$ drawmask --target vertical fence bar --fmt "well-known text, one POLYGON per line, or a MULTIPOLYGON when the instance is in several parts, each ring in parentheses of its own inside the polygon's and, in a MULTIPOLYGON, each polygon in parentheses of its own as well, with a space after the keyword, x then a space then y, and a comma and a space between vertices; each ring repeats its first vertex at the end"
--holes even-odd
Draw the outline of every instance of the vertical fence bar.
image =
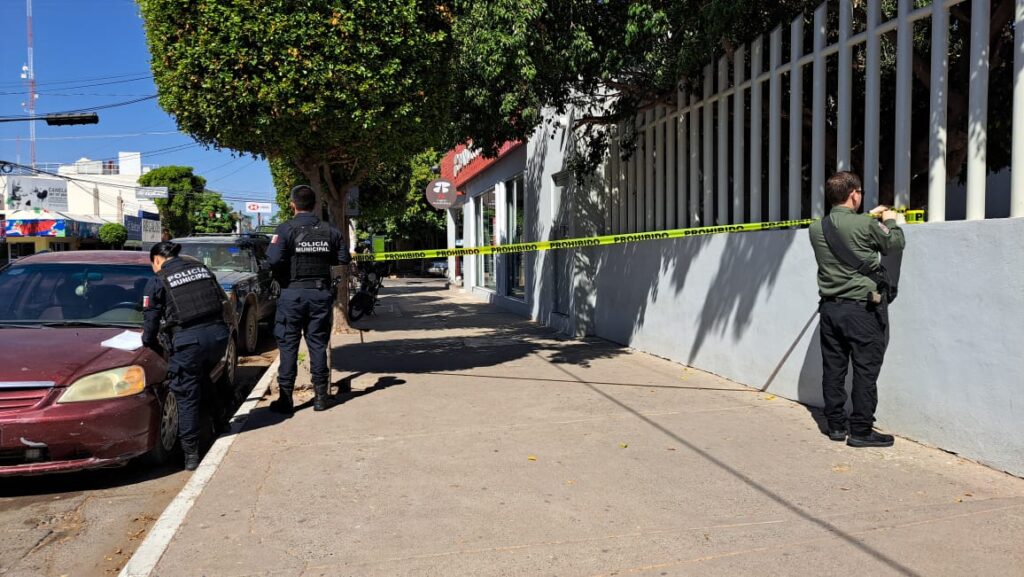
POLYGON ((713 114, 714 110, 710 102, 713 91, 713 76, 712 65, 708 64, 704 70, 703 101, 703 120, 701 129, 703 138, 702 158, 703 164, 702 176, 703 188, 703 210, 702 225, 708 226, 714 223, 714 210, 713 140, 714 136, 713 127, 713 114))
POLYGON ((912 69, 912 37, 913 25, 909 20, 912 0, 898 0, 897 50, 895 130, 894 189, 894 206, 905 208, 910 204, 911 135, 912 124, 911 117, 912 69))
POLYGON ((1014 64, 1013 97, 1013 108, 1011 125, 1012 133, 1011 184, 1011 198, 1010 217, 1024 217, 1024 127, 1017 123, 1024 124, 1024 0, 1017 0, 1015 8, 1014 64))
POLYGON ((750 222, 759 222, 762 217, 762 144, 763 114, 762 86, 758 78, 761 74, 763 62, 763 36, 759 36, 752 44, 751 57, 751 104, 750 145, 751 149, 750 158, 750 208, 750 222))
POLYGON ((634 128, 634 146, 627 165, 627 176, 625 224, 626 232, 633 233, 637 232, 636 227, 636 210, 637 196, 636 177, 638 161, 640 156, 639 137, 637 134, 636 119, 632 120, 634 128))
POLYGON ((769 97, 769 171, 768 194, 768 220, 773 222, 781 219, 781 78, 778 70, 781 65, 781 51, 782 29, 780 25, 772 31, 770 37, 770 74, 769 97))
POLYGON ((646 122, 648 113, 640 113, 638 120, 640 127, 638 136, 640 145, 638 149, 638 162, 636 170, 636 226, 637 232, 644 232, 646 228, 646 215, 647 181, 648 164, 651 160, 651 144, 648 139, 646 122))
POLYGON ((732 218, 731 222, 740 223, 746 222, 744 216, 744 198, 746 193, 744 180, 745 174, 744 152, 745 148, 744 138, 746 126, 745 117, 745 94, 741 86, 745 80, 745 46, 741 46, 734 51, 734 82, 735 90, 733 98, 733 180, 732 203, 732 218))
POLYGON ((655 136, 655 158, 654 219, 653 230, 663 230, 665 226, 665 177, 666 161, 665 130, 668 119, 664 119, 665 109, 662 105, 656 109, 654 130, 655 136))
POLYGON ((665 206, 664 210, 665 220, 663 225, 665 229, 676 228, 676 175, 677 171, 676 152, 677 124, 680 116, 668 114, 664 128, 665 140, 665 185, 664 190, 665 206))
POLYGON ((718 178, 717 189, 717 224, 722 225, 729 223, 729 206, 728 197, 729 193, 728 172, 729 165, 728 138, 729 115, 727 94, 725 93, 728 85, 728 60, 723 56, 718 62, 718 120, 717 167, 718 178))
POLYGON ((931 24, 932 28, 931 47, 929 153, 929 174, 927 216, 929 222, 941 222, 946 220, 946 188, 947 176, 946 157, 947 135, 948 49, 948 12, 943 1, 935 1, 932 6, 931 24))
POLYGON ((609 154, 607 166, 608 171, 607 176, 608 203, 605 209, 607 224, 607 234, 614 234, 618 232, 618 204, 619 178, 619 167, 618 140, 613 131, 609 146, 609 154))
POLYGON ((654 188, 655 184, 655 165, 657 152, 655 139, 656 113, 654 109, 650 109, 645 112, 646 126, 645 132, 644 185, 644 209, 642 217, 642 230, 647 231, 654 230, 655 210, 654 188))
POLYGON ((867 24, 865 88, 865 120, 863 186, 863 202, 866 211, 879 204, 879 149, 880 127, 880 39, 877 29, 880 17, 880 0, 866 0, 867 24))
POLYGON ((687 124, 690 114, 689 112, 684 112, 688 102, 688 95, 685 83, 680 86, 677 95, 677 99, 679 110, 677 130, 676 136, 678 144, 676 152, 677 179, 676 184, 676 227, 684 228, 689 226, 689 218, 688 214, 689 208, 687 192, 689 184, 688 175, 688 133, 687 124))
POLYGON ((803 57, 804 35, 804 17, 802 13, 791 22, 790 79, 789 166, 788 192, 788 219, 801 219, 802 207, 802 167, 803 129, 803 72, 798 60, 803 57))
POLYGON ((814 11, 813 30, 813 43, 814 57, 813 66, 812 117, 811 172, 811 218, 819 218, 824 215, 825 145, 825 110, 826 84, 827 80, 824 53, 826 42, 826 23, 828 19, 828 2, 824 2, 814 11))
POLYGON ((699 138, 700 120, 697 95, 691 93, 690 98, 689 131, 689 147, 690 157, 688 194, 689 198, 689 214, 688 219, 691 226, 699 226, 703 224, 699 213, 700 193, 700 145, 699 138))
POLYGON ((989 66, 989 58, 990 0, 972 0, 970 61, 971 71, 969 83, 968 126, 967 193, 966 220, 978 220, 985 219, 987 163, 986 151, 987 143, 987 113, 989 66))
POLYGON ((849 42, 852 23, 852 11, 851 0, 839 0, 840 13, 839 27, 838 84, 837 145, 837 170, 851 170, 852 100, 852 48, 849 42))
POLYGON ((625 125, 620 123, 618 132, 620 139, 620 143, 618 151, 619 157, 619 179, 620 183, 618 199, 619 215, 617 230, 618 233, 624 233, 628 231, 627 222, 628 179, 628 168, 629 160, 622 158, 623 151, 621 145, 621 137, 625 130, 625 125))

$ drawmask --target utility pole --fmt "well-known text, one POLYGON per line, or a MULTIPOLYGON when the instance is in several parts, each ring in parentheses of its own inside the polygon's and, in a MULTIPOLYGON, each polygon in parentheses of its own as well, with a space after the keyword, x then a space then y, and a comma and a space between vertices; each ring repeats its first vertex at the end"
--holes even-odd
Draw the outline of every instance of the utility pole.
MULTIPOLYGON (((36 101, 37 97, 34 70, 34 53, 32 0, 26 0, 27 42, 27 64, 23 66, 21 77, 26 81, 28 88, 28 100, 23 105, 31 118, 35 118, 36 101)), ((37 164, 36 151, 36 127, 34 122, 30 122, 29 132, 30 136, 30 154, 31 166, 34 170, 37 164)))

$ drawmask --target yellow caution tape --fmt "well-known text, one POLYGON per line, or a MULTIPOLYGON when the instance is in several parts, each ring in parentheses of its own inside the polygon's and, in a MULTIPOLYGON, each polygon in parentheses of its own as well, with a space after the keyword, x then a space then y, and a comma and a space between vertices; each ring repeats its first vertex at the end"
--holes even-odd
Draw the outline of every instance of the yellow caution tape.
MULTIPOLYGON (((687 228, 648 232, 573 238, 569 239, 451 249, 433 249, 427 250, 353 255, 353 261, 380 261, 411 260, 501 254, 525 253, 552 250, 584 248, 599 246, 690 237, 697 236, 781 229, 809 226, 816 219, 803 219, 773 222, 753 223, 687 228)), ((923 211, 906 211, 908 223, 923 222, 923 211)))

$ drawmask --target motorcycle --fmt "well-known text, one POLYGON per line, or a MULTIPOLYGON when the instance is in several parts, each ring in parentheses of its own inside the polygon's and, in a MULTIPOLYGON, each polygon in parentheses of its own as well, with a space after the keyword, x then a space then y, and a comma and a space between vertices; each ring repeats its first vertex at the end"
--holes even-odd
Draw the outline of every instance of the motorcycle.
POLYGON ((365 316, 374 314, 374 309, 377 303, 380 289, 383 285, 383 274, 376 262, 359 263, 358 274, 359 287, 350 299, 348 311, 350 321, 355 321, 365 316))

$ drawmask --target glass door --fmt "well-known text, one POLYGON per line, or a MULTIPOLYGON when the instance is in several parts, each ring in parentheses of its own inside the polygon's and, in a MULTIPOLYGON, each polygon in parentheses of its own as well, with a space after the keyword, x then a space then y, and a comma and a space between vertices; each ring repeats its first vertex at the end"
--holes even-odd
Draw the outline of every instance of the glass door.
MULTIPOLYGON (((476 207, 476 225, 477 239, 480 246, 497 245, 496 208, 496 198, 495 193, 493 189, 477 198, 476 207)), ((477 285, 492 290, 496 290, 495 255, 477 255, 477 285)))

